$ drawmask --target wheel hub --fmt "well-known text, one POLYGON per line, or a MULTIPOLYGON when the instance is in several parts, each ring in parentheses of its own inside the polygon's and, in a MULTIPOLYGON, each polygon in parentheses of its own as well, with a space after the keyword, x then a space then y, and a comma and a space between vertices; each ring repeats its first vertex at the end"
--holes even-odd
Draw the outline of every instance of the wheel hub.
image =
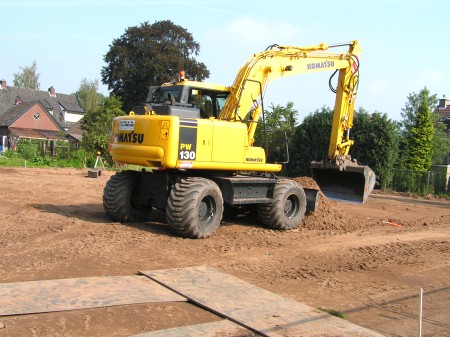
POLYGON ((287 217, 290 218, 296 215, 298 211, 299 207, 299 201, 293 194, 286 199, 284 206, 284 212, 287 217))
POLYGON ((208 207, 206 203, 202 201, 200 204, 199 209, 199 216, 202 220, 205 217, 208 211, 208 207))
POLYGON ((198 210, 199 217, 201 222, 203 223, 207 223, 211 221, 214 217, 215 211, 215 203, 213 198, 209 196, 205 196, 200 203, 198 210))

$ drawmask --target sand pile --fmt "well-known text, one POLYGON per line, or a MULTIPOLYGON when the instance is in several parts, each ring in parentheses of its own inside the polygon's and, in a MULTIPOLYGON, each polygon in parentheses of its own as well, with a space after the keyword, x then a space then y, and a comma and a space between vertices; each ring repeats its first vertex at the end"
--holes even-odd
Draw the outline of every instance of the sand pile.
MULTIPOLYGON (((322 193, 320 193, 318 207, 316 212, 307 214, 303 221, 302 227, 307 229, 316 230, 338 230, 349 231, 364 227, 368 224, 367 223, 359 221, 353 218, 345 212, 345 202, 334 201, 329 199, 322 193)), ((321 190, 315 181, 315 180, 310 177, 296 177, 291 179, 301 184, 305 188, 321 190)))

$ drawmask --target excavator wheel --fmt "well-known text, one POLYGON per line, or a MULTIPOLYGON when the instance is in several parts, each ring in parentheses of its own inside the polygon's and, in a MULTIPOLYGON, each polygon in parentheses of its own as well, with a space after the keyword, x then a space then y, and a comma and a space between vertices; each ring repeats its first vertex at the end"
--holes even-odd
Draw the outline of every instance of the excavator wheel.
POLYGON ((106 213, 112 220, 125 223, 134 222, 145 221, 148 217, 151 211, 148 209, 139 208, 134 201, 139 184, 139 177, 140 173, 135 171, 123 171, 117 173, 110 178, 105 187, 103 193, 103 206, 106 213))
POLYGON ((300 225, 305 215, 307 202, 304 190, 298 183, 292 180, 284 179, 278 181, 275 187, 272 204, 258 204, 258 214, 261 221, 266 227, 279 230, 287 230, 296 228, 300 225))
POLYGON ((224 207, 222 195, 220 190, 216 183, 206 178, 192 177, 182 179, 180 182, 175 184, 170 193, 166 208, 166 215, 168 224, 175 233, 184 237, 196 239, 199 238, 205 238, 211 235, 219 226, 222 219, 224 207))

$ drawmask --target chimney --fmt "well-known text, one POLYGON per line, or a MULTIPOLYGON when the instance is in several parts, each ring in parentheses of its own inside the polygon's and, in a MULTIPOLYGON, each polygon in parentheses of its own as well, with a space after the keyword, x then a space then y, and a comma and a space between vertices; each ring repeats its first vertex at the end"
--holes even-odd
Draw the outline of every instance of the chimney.
POLYGON ((450 100, 447 100, 445 95, 444 94, 442 99, 439 99, 438 109, 441 110, 446 109, 446 107, 450 105, 450 100))
POLYGON ((56 94, 55 89, 52 85, 48 90, 50 96, 52 97, 56 97, 56 94))
POLYGON ((0 90, 5 90, 6 88, 6 80, 2 79, 1 81, 1 85, 0 90))

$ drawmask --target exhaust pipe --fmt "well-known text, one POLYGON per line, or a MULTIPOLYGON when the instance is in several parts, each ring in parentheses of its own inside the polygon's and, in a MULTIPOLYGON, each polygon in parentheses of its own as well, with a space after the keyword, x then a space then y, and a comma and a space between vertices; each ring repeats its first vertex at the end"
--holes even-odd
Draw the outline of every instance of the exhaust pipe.
POLYGON ((364 203, 373 189, 375 184, 375 174, 368 166, 358 165, 353 162, 341 167, 333 163, 327 163, 321 162, 311 162, 312 176, 320 188, 324 195, 331 199, 357 203, 364 203))

